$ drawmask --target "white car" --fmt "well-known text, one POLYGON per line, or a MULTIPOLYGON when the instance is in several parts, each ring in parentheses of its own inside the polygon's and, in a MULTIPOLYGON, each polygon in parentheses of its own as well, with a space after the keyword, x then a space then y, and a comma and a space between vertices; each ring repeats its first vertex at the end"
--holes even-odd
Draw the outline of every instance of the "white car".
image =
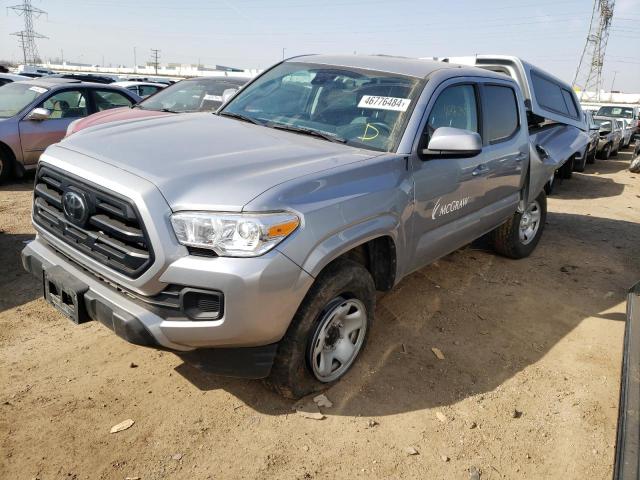
POLYGON ((122 81, 118 82, 115 82, 111 85, 119 86, 135 93, 141 97, 145 98, 149 96, 166 87, 166 85, 151 82, 129 81, 122 81))
POLYGON ((31 80, 31 77, 8 73, 0 73, 0 86, 5 85, 5 84, 14 82, 19 81, 31 80))

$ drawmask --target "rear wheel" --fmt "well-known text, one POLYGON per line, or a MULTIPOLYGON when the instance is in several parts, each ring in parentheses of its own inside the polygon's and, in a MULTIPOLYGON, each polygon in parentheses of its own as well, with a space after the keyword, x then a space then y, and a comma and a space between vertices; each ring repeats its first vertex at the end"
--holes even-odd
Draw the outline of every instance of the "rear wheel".
POLYGON ((570 159, 565 162, 563 166, 559 169, 559 172, 560 178, 565 179, 570 179, 572 176, 573 171, 574 167, 574 157, 571 157, 570 159))
POLYGON ((13 159, 4 151, 0 150, 0 184, 4 183, 12 176, 14 167, 13 163, 13 159))
POLYGON ((364 347, 372 324, 375 305, 375 287, 372 277, 364 267, 352 261, 340 259, 330 264, 318 277, 299 308, 284 338, 280 343, 270 376, 265 380, 265 384, 285 397, 298 398, 323 389, 342 378, 351 367, 364 347))
POLYGON ((517 212, 506 222, 492 232, 491 237, 494 249, 502 255, 516 259, 524 258, 530 255, 536 247, 543 232, 547 214, 546 195, 542 191, 537 198, 529 204, 524 212, 517 212))

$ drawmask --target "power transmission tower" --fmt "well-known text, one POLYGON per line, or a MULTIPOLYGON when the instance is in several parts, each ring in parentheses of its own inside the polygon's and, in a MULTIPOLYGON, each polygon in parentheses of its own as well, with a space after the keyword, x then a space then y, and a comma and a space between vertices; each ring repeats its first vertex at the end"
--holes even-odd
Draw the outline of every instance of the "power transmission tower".
POLYGON ((158 73, 159 57, 160 50, 156 49, 151 49, 152 55, 152 60, 153 58, 152 64, 155 68, 155 72, 156 74, 158 73))
POLYGON ((581 88, 581 100, 599 100, 602 86, 602 72, 609 35, 609 31, 614 13, 615 0, 594 0, 593 8, 589 32, 581 58, 574 78, 573 85, 581 88))
POLYGON ((47 12, 31 5, 31 0, 23 0, 22 4, 12 6, 7 8, 14 11, 19 15, 24 16, 24 30, 10 34, 19 37, 19 42, 23 52, 24 64, 34 63, 38 63, 40 59, 35 41, 36 38, 48 38, 34 31, 33 24, 33 19, 39 17, 47 12))

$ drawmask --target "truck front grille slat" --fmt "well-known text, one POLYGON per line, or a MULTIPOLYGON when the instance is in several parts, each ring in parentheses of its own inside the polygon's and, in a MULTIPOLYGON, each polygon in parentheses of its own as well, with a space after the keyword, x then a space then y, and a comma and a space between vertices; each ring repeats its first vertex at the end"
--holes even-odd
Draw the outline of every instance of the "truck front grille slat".
POLYGON ((51 167, 40 167, 35 179, 33 217, 36 224, 79 251, 91 257, 118 272, 132 278, 138 277, 148 269, 153 260, 153 253, 141 220, 133 204, 128 200, 51 167), (64 210, 65 193, 71 191, 79 194, 86 204, 87 210, 86 218, 78 220, 67 217, 64 210))

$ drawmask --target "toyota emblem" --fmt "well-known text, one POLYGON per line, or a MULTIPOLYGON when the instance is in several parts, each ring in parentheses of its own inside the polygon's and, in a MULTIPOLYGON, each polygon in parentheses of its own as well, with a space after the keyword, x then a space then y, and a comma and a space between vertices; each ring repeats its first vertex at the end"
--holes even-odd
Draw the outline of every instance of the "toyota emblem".
POLYGON ((82 195, 73 191, 68 191, 63 194, 62 202, 63 210, 66 217, 74 223, 80 225, 84 224, 87 218, 88 210, 86 202, 82 195))

